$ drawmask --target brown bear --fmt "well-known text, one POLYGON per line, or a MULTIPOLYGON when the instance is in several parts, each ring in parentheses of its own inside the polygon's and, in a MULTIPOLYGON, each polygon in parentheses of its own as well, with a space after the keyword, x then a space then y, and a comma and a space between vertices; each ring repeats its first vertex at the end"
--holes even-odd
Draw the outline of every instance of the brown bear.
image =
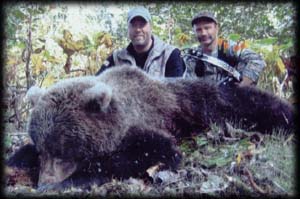
POLYGON ((170 169, 176 169, 182 156, 176 145, 176 140, 189 135, 193 132, 200 132, 207 128, 213 123, 224 125, 227 120, 240 122, 245 128, 271 134, 273 128, 283 128, 287 134, 293 131, 294 126, 292 105, 268 93, 253 87, 225 86, 218 86, 198 79, 190 80, 178 78, 169 78, 160 79, 152 77, 136 67, 119 66, 105 71, 99 76, 81 77, 62 80, 46 90, 35 88, 30 90, 28 95, 33 105, 28 127, 28 131, 34 143, 25 150, 21 150, 9 159, 8 164, 12 166, 26 160, 21 158, 33 153, 34 161, 39 167, 38 187, 42 190, 51 187, 87 184, 94 182, 101 184, 112 176, 122 178, 142 176, 148 168, 160 162, 170 169))

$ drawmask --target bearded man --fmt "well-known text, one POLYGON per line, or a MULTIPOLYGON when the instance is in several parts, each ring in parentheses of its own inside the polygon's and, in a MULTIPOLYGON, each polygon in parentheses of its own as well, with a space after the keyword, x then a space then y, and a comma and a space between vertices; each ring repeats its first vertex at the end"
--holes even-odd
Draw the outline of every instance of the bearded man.
POLYGON ((128 31, 128 36, 131 41, 127 47, 122 49, 116 50, 109 56, 96 74, 97 75, 108 68, 119 65, 127 65, 139 67, 144 70, 151 75, 159 77, 182 77, 185 71, 185 67, 184 62, 180 54, 181 53, 179 49, 162 41, 156 36, 152 34, 151 17, 150 13, 146 8, 142 7, 136 7, 129 11, 127 19, 128 31))

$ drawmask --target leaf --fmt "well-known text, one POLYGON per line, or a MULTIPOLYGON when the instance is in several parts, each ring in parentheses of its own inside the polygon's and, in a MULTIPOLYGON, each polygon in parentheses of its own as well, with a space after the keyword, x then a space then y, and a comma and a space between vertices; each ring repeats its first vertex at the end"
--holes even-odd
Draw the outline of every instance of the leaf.
POLYGON ((61 62, 54 57, 55 56, 49 56, 47 59, 47 61, 53 64, 58 64, 61 62))
POLYGON ((212 159, 209 161, 208 162, 212 164, 213 163, 215 163, 217 167, 221 167, 227 165, 232 162, 232 157, 226 157, 220 156, 222 157, 217 157, 212 159))
POLYGON ((74 41, 73 42, 72 35, 69 30, 64 30, 63 33, 63 38, 61 39, 56 39, 56 40, 60 47, 62 47, 65 54, 67 54, 69 56, 73 55, 74 53, 84 49, 86 48, 85 43, 86 43, 86 39, 82 40, 74 41))
POLYGON ((218 191, 225 191, 225 190, 229 185, 229 183, 227 182, 222 178, 216 175, 208 175, 208 177, 207 181, 203 182, 201 186, 200 191, 202 193, 214 193, 218 191))
MULTIPOLYGON (((231 152, 227 153, 229 154, 224 154, 224 151, 218 151, 216 150, 215 152, 211 154, 206 156, 206 158, 205 158, 201 161, 201 165, 202 165, 207 168, 220 167, 230 164, 232 161, 232 159, 233 157, 231 152)), ((208 146, 210 146, 209 144, 208 146)))
POLYGON ((104 45, 105 43, 105 45, 107 48, 112 47, 113 44, 111 35, 109 34, 105 34, 102 40, 101 40, 104 45))
POLYGON ((265 45, 272 45, 276 43, 278 39, 273 37, 269 38, 263 39, 257 41, 258 44, 265 45))
POLYGON ((113 46, 112 37, 109 33, 102 32, 98 32, 100 33, 97 33, 94 40, 95 40, 96 46, 97 47, 103 44, 104 44, 106 48, 109 48, 113 46))
POLYGON ((17 47, 21 49, 24 49, 26 46, 25 42, 18 42, 16 46, 17 47))
POLYGON ((280 50, 283 51, 287 50, 291 48, 293 48, 294 44, 292 40, 289 40, 288 43, 284 44, 280 46, 280 50))
POLYGON ((241 36, 238 34, 230 34, 229 37, 230 40, 237 41, 239 40, 241 36))
POLYGON ((26 16, 26 14, 25 14, 19 10, 15 10, 13 14, 17 17, 21 19, 24 19, 26 16))
POLYGON ((42 52, 45 48, 45 46, 43 46, 43 47, 35 49, 34 52, 36 54, 38 54, 42 52))
POLYGON ((189 41, 190 40, 189 36, 183 33, 180 33, 178 37, 180 47, 181 46, 182 46, 186 44, 188 40, 189 41))
POLYGON ((31 58, 32 66, 32 71, 34 75, 38 75, 46 70, 46 68, 43 63, 43 56, 39 54, 32 54, 31 58))
POLYGON ((239 152, 237 155, 236 159, 237 165, 241 165, 240 164, 242 160, 242 153, 239 152))
POLYGON ((4 146, 7 148, 11 146, 12 144, 12 139, 10 135, 11 134, 6 134, 6 136, 4 136, 4 146))
POLYGON ((146 171, 149 176, 153 178, 156 173, 161 170, 161 169, 164 165, 164 164, 159 162, 159 163, 156 164, 156 165, 149 167, 146 171))
POLYGON ((71 32, 65 29, 63 32, 63 37, 65 41, 71 41, 72 40, 72 36, 71 32))
POLYGON ((46 88, 54 84, 56 81, 55 77, 51 74, 48 74, 45 78, 43 82, 41 87, 46 88))
POLYGON ((276 75, 280 75, 284 73, 286 71, 285 66, 281 58, 279 56, 276 60, 276 72, 275 70, 276 74, 276 75))
POLYGON ((18 64, 18 60, 12 57, 8 57, 8 59, 6 63, 7 66, 10 66, 18 64))
POLYGON ((207 144, 208 144, 207 138, 198 136, 196 138, 196 143, 198 147, 201 147, 207 144))
POLYGON ((196 148, 194 145, 194 141, 192 140, 185 139, 185 141, 184 139, 180 145, 180 147, 181 151, 187 154, 190 154, 197 149, 196 148))

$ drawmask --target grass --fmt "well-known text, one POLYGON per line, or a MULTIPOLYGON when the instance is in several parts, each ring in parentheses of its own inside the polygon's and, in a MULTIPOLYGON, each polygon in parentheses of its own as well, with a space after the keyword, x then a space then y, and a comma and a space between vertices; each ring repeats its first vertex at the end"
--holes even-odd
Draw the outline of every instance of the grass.
MULTIPOLYGON (((129 197, 145 197, 174 196, 178 197, 193 196, 204 194, 215 196, 247 195, 248 196, 295 196, 295 163, 296 159, 295 150, 295 141, 293 137, 284 137, 280 131, 274 131, 272 135, 262 135, 257 132, 246 132, 240 129, 231 128, 229 134, 231 135, 230 139, 225 137, 221 128, 213 124, 211 130, 186 139, 181 142, 180 147, 183 153, 183 160, 176 173, 167 174, 164 180, 156 181, 153 176, 153 183, 139 179, 134 179, 120 180, 114 179, 110 182, 100 186, 96 185, 91 187, 91 190, 83 190, 74 187, 60 192, 48 193, 48 195, 59 194, 68 195, 89 196, 91 195, 129 197)), ((28 195, 41 195, 31 188, 26 188, 17 185, 13 187, 7 187, 6 191, 13 195, 17 194, 28 195)))

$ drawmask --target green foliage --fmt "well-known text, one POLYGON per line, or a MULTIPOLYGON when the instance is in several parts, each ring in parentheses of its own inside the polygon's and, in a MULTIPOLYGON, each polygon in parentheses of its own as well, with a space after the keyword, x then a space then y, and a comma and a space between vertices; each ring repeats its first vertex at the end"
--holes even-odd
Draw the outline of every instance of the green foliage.
MULTIPOLYGON (((292 169, 296 167, 296 151, 294 143, 289 143, 282 135, 278 135, 279 139, 274 136, 269 137, 266 142, 266 155, 268 158, 269 156, 268 161, 274 161, 275 165, 279 168, 272 168, 274 169, 272 173, 273 176, 275 176, 274 181, 281 185, 285 190, 295 190, 295 183, 296 179, 294 178, 295 176, 296 169, 292 169), (292 176, 289 180, 288 176, 292 176), (278 170, 275 169, 280 169, 278 173, 278 170), (278 156, 280 157, 282 158, 278 158, 278 156), (287 180, 282 180, 285 179, 287 180)), ((268 172, 263 174, 268 175, 268 172)))
POLYGON ((230 34, 228 38, 229 39, 236 42, 240 40, 239 39, 242 37, 238 34, 230 34))
POLYGON ((204 146, 208 143, 207 138, 199 136, 195 136, 190 138, 184 139, 180 145, 181 151, 187 154, 190 154, 196 150, 199 149, 204 146))
MULTIPOLYGON (((158 35, 162 39, 181 48, 189 47, 197 43, 193 34, 191 23, 192 17, 202 10, 210 10, 216 14, 221 26, 220 36, 231 39, 235 41, 247 39, 254 42, 258 50, 260 46, 272 45, 276 45, 280 46, 280 53, 292 54, 295 22, 292 20, 295 15, 295 9, 293 4, 289 3, 269 3, 265 4, 259 3, 207 3, 209 2, 200 3, 186 2, 182 3, 170 1, 172 2, 153 3, 149 4, 145 3, 141 4, 147 7, 152 15, 152 21, 153 33, 158 35)), ((36 37, 42 38, 47 32, 60 32, 61 35, 63 29, 68 30, 73 34, 77 34, 70 29, 66 27, 70 26, 66 23, 70 19, 68 15, 71 6, 67 4, 51 4, 47 5, 31 4, 21 4, 14 5, 7 5, 5 8, 6 13, 5 30, 7 37, 7 49, 18 47, 22 49, 26 48, 26 25, 30 16, 33 18, 32 32, 33 42, 33 49, 37 50, 41 47, 36 37), (43 23, 45 17, 51 18, 53 24, 43 23)), ((136 3, 122 3, 115 6, 124 12, 120 13, 117 21, 113 20, 117 15, 113 12, 110 13, 108 8, 113 8, 110 4, 103 3, 102 6, 78 7, 78 10, 86 14, 81 17, 86 18, 86 22, 92 26, 98 24, 100 28, 92 34, 87 32, 83 31, 72 40, 77 41, 82 41, 80 49, 85 48, 77 53, 93 58, 89 56, 94 56, 96 50, 100 43, 99 34, 108 33, 114 43, 112 49, 124 46, 128 44, 127 33, 127 24, 126 17, 128 9, 136 5, 136 3)), ((64 64, 63 57, 59 58, 52 53, 56 49, 49 49, 49 45, 46 45, 44 57, 51 60, 51 68, 56 67, 60 67, 64 64)), ((59 38, 63 38, 60 36, 51 37, 52 39, 59 38)), ((69 48, 61 43, 64 47, 64 51, 69 48)), ((47 43, 51 34, 45 40, 47 43)), ((85 62, 79 65, 87 65, 85 62)), ((101 62, 105 59, 102 57, 101 62)), ((77 51, 72 51, 72 54, 77 51)))
MULTIPOLYGON (((174 18, 175 24, 171 31, 175 38, 177 34, 183 33, 188 34, 190 38, 194 38, 191 25, 191 19, 199 12, 203 10, 208 10, 215 13, 219 21, 221 30, 220 31, 221 36, 227 38, 232 38, 233 40, 242 39, 259 39, 273 37, 277 37, 280 45, 287 43, 288 38, 295 38, 295 18, 296 14, 295 6, 291 3, 248 3, 244 2, 238 3, 200 3, 186 2, 182 3, 176 2, 169 2, 167 3, 155 4, 155 6, 149 8, 152 13, 159 13, 159 16, 155 15, 153 23, 154 25, 154 32, 162 35, 161 30, 162 29, 156 28, 162 25, 166 25, 169 18, 174 18), (284 29, 286 31, 280 31, 284 29)), ((167 38, 166 33, 161 37, 167 38)), ((190 40, 190 45, 195 41, 190 40)), ((171 43, 176 44, 174 40, 171 43)))
POLYGON ((5 134, 4 139, 4 147, 5 149, 11 147, 12 145, 12 139, 10 135, 9 134, 5 134))
MULTIPOLYGON (((294 50, 292 40, 285 40, 289 43, 279 44, 278 39, 279 38, 273 37, 267 38, 257 40, 249 41, 248 42, 249 47, 255 51, 255 52, 260 53, 266 62, 266 66, 259 80, 259 86, 264 89, 277 94, 274 85, 274 78, 276 78, 280 81, 283 81, 285 76, 287 72, 286 67, 282 61, 282 57, 288 57, 294 54, 294 50)), ((293 92, 290 87, 290 90, 288 91, 289 95, 293 92)), ((285 96, 288 97, 290 96, 285 96)))
MULTIPOLYGON (((248 132, 233 128, 227 131, 232 136, 220 140, 221 137, 225 138, 220 128, 215 125, 211 125, 211 130, 202 133, 186 140, 181 143, 180 147, 186 149, 189 145, 189 150, 184 153, 183 163, 181 168, 189 170, 190 174, 188 182, 189 187, 193 187, 198 185, 202 188, 204 183, 215 183, 215 180, 207 180, 212 176, 218 176, 223 179, 225 184, 230 182, 224 193, 225 194, 245 194, 249 195, 255 193, 260 193, 265 191, 267 195, 272 194, 287 194, 291 195, 295 193, 295 161, 296 159, 294 134, 287 137, 281 132, 275 129, 271 135, 262 135, 256 132, 248 132), (198 138, 206 143, 199 148, 195 142, 198 138), (250 173, 252 180, 247 176, 250 173), (254 188, 253 182, 257 184, 254 188), (251 180, 252 185, 248 186, 251 180), (249 170, 248 174, 244 171, 249 170), (260 139, 252 139, 255 137, 260 139), (257 188, 261 188, 259 192, 257 188)), ((215 190, 211 193, 218 195, 221 193, 215 190)), ((199 188, 194 190, 198 192, 199 188)))

